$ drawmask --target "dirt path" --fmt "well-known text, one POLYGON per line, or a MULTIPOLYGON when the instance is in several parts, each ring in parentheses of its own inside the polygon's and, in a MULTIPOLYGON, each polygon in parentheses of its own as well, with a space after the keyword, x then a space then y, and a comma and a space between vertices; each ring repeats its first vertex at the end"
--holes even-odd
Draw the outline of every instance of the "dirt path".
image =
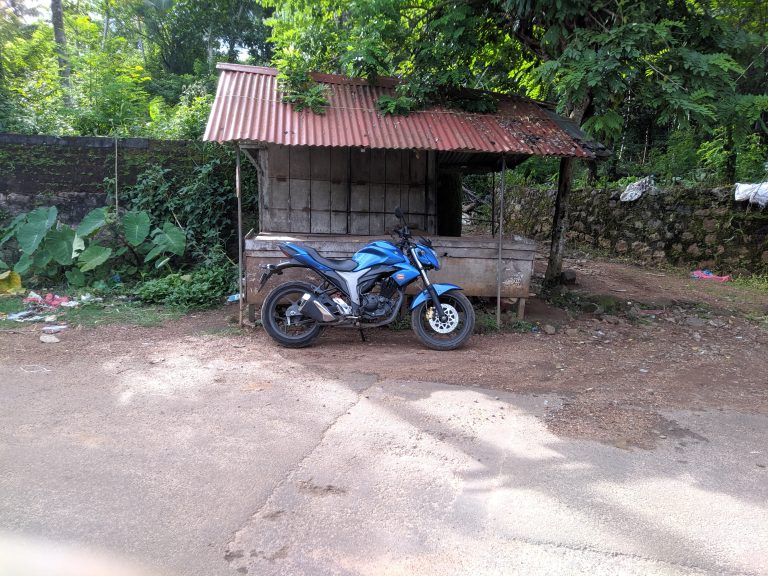
POLYGON ((169 337, 204 337, 206 355, 235 362, 245 353, 271 357, 275 362, 290 361, 320 374, 371 374, 377 378, 437 382, 536 394, 557 394, 563 405, 551 408, 545 420, 552 431, 565 436, 594 439, 615 445, 649 448, 666 438, 687 434, 660 416, 660 411, 681 408, 694 410, 727 409, 768 415, 768 330, 744 318, 744 314, 765 314, 768 309, 768 295, 752 295, 732 286, 699 284, 674 274, 613 263, 580 261, 567 263, 578 271, 579 283, 563 295, 565 303, 594 301, 596 293, 633 304, 608 314, 596 307, 557 308, 534 298, 528 307, 528 320, 557 327, 557 334, 532 333, 475 335, 465 349, 445 354, 424 349, 410 331, 372 330, 364 344, 354 330, 328 330, 311 349, 291 350, 276 347, 261 330, 236 331, 232 325, 233 308, 189 315, 158 328, 115 326, 69 331, 58 345, 41 345, 35 327, 18 334, 0 334, 0 360, 32 370, 44 361, 67 365, 73 374, 83 372, 113 352, 128 348, 161 349, 169 337), (639 307, 649 312, 633 318, 624 313, 639 307))

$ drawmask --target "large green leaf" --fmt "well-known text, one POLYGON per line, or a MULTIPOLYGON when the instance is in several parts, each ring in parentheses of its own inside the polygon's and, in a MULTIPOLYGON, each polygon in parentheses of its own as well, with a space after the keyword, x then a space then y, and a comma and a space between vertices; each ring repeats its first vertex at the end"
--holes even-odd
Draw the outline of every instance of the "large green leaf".
POLYGON ((163 227, 163 233, 165 236, 166 250, 179 256, 183 255, 186 245, 186 233, 178 227, 168 222, 166 222, 163 227))
POLYGON ((85 244, 83 238, 75 233, 72 245, 72 252, 71 256, 74 260, 85 248, 85 244))
POLYGON ((28 214, 24 213, 16 216, 6 229, 4 229, 2 238, 0 238, 0 247, 4 244, 12 237, 13 237, 17 230, 23 223, 28 214))
POLYGON ((101 246, 97 244, 93 244, 84 251, 78 256, 79 267, 81 272, 86 272, 93 269, 107 261, 112 253, 112 249, 107 247, 101 246))
POLYGON ((77 235, 84 238, 97 231, 103 227, 106 223, 107 212, 107 208, 96 208, 87 214, 80 223, 77 229, 77 235))
POLYGON ((182 256, 186 247, 186 237, 185 232, 173 224, 166 222, 161 230, 157 228, 153 233, 152 244, 152 248, 145 257, 145 262, 150 262, 161 254, 170 253, 182 256))
POLYGON ((150 230, 150 218, 147 212, 141 211, 132 211, 125 214, 122 221, 126 241, 132 246, 139 246, 147 237, 150 230))
POLYGON ((41 243, 47 232, 56 220, 57 210, 55 206, 51 207, 42 207, 34 210, 27 215, 26 222, 17 228, 16 234, 16 238, 20 248, 25 254, 32 254, 41 243))
POLYGON ((52 258, 52 254, 47 249, 43 248, 36 251, 33 258, 33 264, 35 269, 38 273, 42 272, 45 267, 51 262, 52 258))
POLYGON ((149 262, 164 252, 164 244, 157 244, 145 255, 145 262, 149 262))
POLYGON ((49 231, 45 239, 45 247, 55 261, 62 265, 68 265, 72 263, 73 259, 73 245, 76 235, 75 231, 71 228, 67 226, 61 226, 61 228, 49 231))
MULTIPOLYGON (((58 215, 58 210, 56 206, 51 206, 47 208, 47 217, 46 226, 49 230, 55 223, 57 219, 58 215)), ((45 210, 43 207, 39 210, 45 210)))
POLYGON ((9 269, 8 268, 8 265, 2 260, 0 258, 0 271, 9 269))
POLYGON ((30 268, 32 264, 32 259, 29 254, 23 253, 17 262, 14 267, 14 271, 20 275, 24 275, 30 268))

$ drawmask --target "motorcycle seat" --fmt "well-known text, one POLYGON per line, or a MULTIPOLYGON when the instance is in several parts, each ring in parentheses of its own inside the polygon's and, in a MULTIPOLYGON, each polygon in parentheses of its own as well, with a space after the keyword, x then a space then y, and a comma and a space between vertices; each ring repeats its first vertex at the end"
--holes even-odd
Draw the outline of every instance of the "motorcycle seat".
POLYGON ((313 248, 303 245, 302 249, 306 251, 315 261, 337 271, 341 271, 345 272, 354 270, 358 266, 358 262, 350 259, 336 259, 326 258, 322 256, 313 248))

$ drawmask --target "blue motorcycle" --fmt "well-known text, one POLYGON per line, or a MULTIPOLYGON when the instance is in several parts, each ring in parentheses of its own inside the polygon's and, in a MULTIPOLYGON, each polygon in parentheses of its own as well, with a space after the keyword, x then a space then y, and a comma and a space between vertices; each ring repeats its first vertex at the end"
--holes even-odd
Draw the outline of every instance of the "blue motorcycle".
POLYGON ((308 268, 322 279, 321 285, 316 286, 306 282, 292 281, 278 285, 268 295, 263 303, 261 319, 264 329, 278 343, 287 347, 298 348, 310 345, 325 327, 334 326, 357 328, 361 330, 385 325, 395 321, 404 301, 407 286, 420 278, 425 288, 411 301, 411 324, 416 335, 427 347, 437 350, 452 350, 464 344, 473 332, 475 317, 473 307, 459 286, 451 284, 432 284, 426 271, 441 268, 437 256, 429 239, 413 240, 401 210, 397 208, 395 212, 402 226, 394 231, 398 239, 396 243, 380 240, 369 243, 349 259, 333 259, 324 257, 311 247, 289 242, 279 244, 279 248, 290 260, 276 264, 262 265, 259 292, 272 275, 281 274, 287 268, 308 268))

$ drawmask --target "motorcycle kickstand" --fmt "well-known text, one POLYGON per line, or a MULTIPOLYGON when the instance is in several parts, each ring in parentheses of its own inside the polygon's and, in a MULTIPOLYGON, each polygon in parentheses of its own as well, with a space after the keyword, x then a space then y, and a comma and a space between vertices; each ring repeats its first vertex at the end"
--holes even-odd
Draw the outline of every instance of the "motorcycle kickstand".
POLYGON ((359 329, 359 331, 361 338, 362 342, 367 342, 363 329, 359 329))

